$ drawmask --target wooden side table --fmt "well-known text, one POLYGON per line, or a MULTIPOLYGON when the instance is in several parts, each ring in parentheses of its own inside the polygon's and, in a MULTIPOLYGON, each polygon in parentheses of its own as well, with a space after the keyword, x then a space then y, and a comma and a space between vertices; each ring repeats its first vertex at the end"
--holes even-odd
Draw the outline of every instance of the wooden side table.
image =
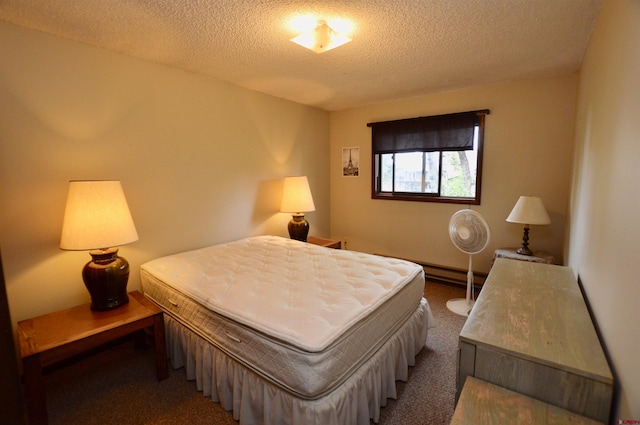
POLYGON ((146 328, 153 328, 155 346, 157 378, 161 380, 168 378, 168 365, 166 351, 163 313, 158 307, 137 291, 129 292, 130 303, 113 310, 98 312, 90 310, 90 303, 18 322, 18 337, 23 366, 26 399, 30 424, 48 424, 45 395, 43 383, 42 369, 47 366, 146 328))
POLYGON ((329 239, 310 236, 308 237, 307 238, 307 242, 312 244, 321 246, 334 249, 341 249, 341 242, 342 241, 329 239))
POLYGON ((538 251, 533 253, 533 255, 526 255, 518 254, 517 251, 518 248, 500 248, 495 250, 491 265, 491 267, 497 258, 503 258, 512 259, 520 261, 524 261, 548 264, 555 264, 555 260, 553 256, 543 251, 538 251))

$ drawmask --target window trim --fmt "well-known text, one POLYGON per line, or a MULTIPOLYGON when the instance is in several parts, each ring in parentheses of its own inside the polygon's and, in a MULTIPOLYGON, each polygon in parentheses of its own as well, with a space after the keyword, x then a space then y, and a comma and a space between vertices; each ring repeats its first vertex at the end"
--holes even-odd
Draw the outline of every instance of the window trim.
MULTIPOLYGON (((473 111, 477 114, 478 136, 478 146, 476 163, 476 196, 472 198, 453 197, 449 197, 425 193, 399 192, 376 192, 376 188, 382 183, 376 181, 379 177, 379 169, 380 161, 376 161, 376 157, 380 153, 376 153, 372 146, 371 160, 372 162, 371 198, 374 199, 426 202, 474 205, 481 205, 481 199, 482 177, 483 172, 484 138, 485 116, 490 114, 490 110, 473 111)), ((442 164, 441 164, 439 173, 441 178, 442 168, 442 164)), ((441 189, 442 182, 439 178, 439 184, 441 189)), ((369 123, 369 127, 377 123, 369 123)), ((440 161, 442 161, 442 155, 440 155, 440 161)), ((443 150, 437 150, 439 153, 443 150)), ((395 174, 395 165, 393 171, 395 174)))

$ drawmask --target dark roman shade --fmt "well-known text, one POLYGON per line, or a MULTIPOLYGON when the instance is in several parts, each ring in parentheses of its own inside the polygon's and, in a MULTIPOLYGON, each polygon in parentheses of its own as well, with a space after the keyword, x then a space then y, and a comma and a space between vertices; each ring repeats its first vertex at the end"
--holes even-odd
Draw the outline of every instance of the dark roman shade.
POLYGON ((489 110, 483 110, 432 116, 372 123, 367 124, 372 130, 372 142, 373 154, 380 154, 397 152, 426 151, 457 151, 473 149, 474 129, 479 121, 479 115, 488 114, 489 110))

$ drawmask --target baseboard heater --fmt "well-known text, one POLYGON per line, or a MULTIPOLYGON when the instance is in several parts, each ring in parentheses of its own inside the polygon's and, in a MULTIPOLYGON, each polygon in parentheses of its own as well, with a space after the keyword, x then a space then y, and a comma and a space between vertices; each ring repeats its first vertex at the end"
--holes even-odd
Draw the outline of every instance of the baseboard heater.
MULTIPOLYGON (((394 257, 415 263, 420 265, 424 268, 426 281, 461 286, 466 288, 467 282, 467 276, 468 270, 459 268, 434 264, 410 259, 394 257)), ((488 274, 488 273, 474 271, 474 288, 478 290, 482 288, 488 274)))
MULTIPOLYGON (((467 276, 468 270, 446 266, 414 261, 424 267, 426 276, 426 280, 439 283, 451 284, 466 287, 467 283, 467 276)), ((474 288, 480 289, 486 280, 487 273, 479 272, 474 271, 474 288)))
MULTIPOLYGON (((426 275, 426 280, 433 282, 445 283, 467 287, 467 276, 468 270, 462 269, 456 267, 442 266, 437 264, 419 263, 423 267, 426 275)), ((487 277, 487 273, 473 271, 473 285, 476 289, 480 289, 487 277)))

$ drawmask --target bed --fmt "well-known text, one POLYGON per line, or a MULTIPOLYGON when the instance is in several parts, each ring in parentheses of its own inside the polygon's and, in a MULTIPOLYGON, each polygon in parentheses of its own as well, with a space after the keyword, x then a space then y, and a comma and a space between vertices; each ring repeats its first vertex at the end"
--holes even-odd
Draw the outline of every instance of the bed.
POLYGON ((336 250, 275 236, 259 236, 171 255, 141 265, 141 282, 144 295, 162 308, 165 313, 168 353, 173 368, 185 367, 187 378, 196 381, 197 389, 230 412, 242 424, 369 424, 371 420, 378 422, 380 409, 389 398, 396 398, 396 381, 408 379, 408 368, 424 345, 433 319, 428 303, 424 298, 424 273, 422 267, 411 262, 350 251, 336 250))

